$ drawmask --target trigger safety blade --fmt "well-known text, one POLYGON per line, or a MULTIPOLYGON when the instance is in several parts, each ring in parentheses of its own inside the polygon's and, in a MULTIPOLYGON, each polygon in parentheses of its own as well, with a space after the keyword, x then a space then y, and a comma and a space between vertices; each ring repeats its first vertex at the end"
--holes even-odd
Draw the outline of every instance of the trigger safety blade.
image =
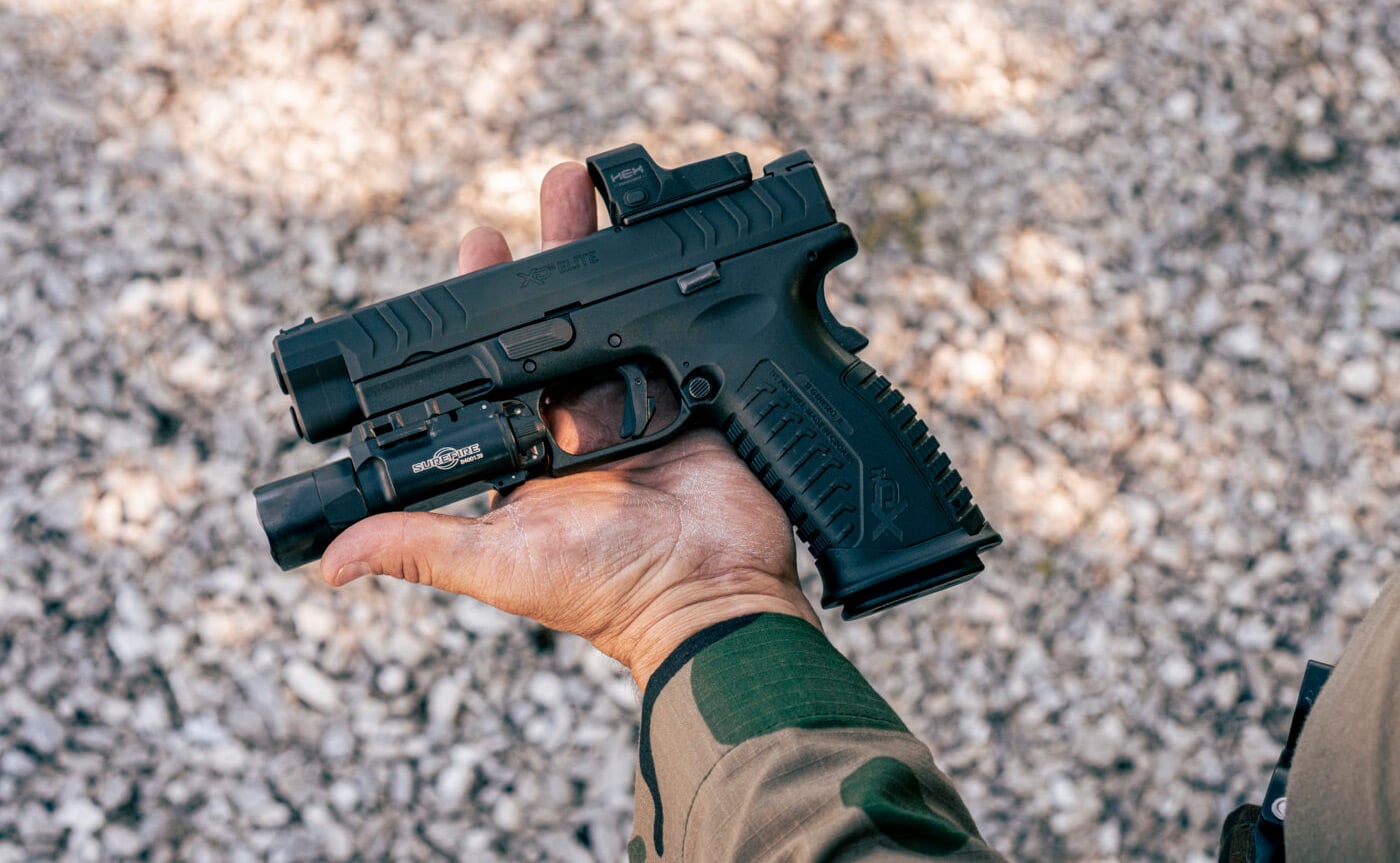
POLYGON ((634 439, 643 434, 652 417, 655 406, 655 399, 648 394, 646 375, 638 365, 629 363, 619 367, 619 373, 623 376, 626 392, 624 400, 622 426, 619 435, 624 439, 634 439))

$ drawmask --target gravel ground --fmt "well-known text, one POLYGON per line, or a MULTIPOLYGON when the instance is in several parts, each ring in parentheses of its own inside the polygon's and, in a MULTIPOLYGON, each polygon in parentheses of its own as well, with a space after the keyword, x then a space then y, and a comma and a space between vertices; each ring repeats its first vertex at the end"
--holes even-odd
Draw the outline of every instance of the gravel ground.
POLYGON ((265 357, 276 329, 450 276, 459 234, 478 223, 502 226, 518 250, 533 244, 536 182, 550 164, 638 140, 667 165, 738 149, 756 163, 807 146, 864 251, 832 284, 836 314, 873 337, 865 357, 899 383, 944 442, 1007 543, 969 585, 829 632, 951 772, 990 842, 1018 860, 1209 860, 1225 812, 1260 794, 1285 730, 1305 657, 1332 660, 1400 556, 1400 72, 1400 4, 1392 0, 1190 0, 672 3, 668 2, 241 2, 8 0, 0 4, 0 392, 17 421, 0 430, 0 549, 11 563, 0 574, 0 861, 40 858, 618 860, 629 829, 637 707, 627 675, 582 642, 427 589, 368 580, 334 593, 305 570, 282 575, 268 559, 249 489, 326 460, 334 448, 297 445, 265 357))

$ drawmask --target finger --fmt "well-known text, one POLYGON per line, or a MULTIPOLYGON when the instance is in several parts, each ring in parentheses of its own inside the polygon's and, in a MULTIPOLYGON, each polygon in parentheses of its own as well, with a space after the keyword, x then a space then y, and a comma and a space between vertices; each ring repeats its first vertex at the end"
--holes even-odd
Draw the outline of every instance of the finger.
MULTIPOLYGON (((621 431, 626 391, 621 381, 613 378, 582 388, 564 388, 551 393, 546 409, 546 418, 556 442, 569 453, 582 454, 622 442, 621 431)), ((648 393, 653 400, 653 413, 645 428, 649 434, 670 426, 680 412, 677 395, 666 378, 647 369, 648 393)))
POLYGON ((545 407, 546 421, 557 444, 571 454, 583 454, 619 442, 624 395, 624 389, 620 381, 608 380, 583 389, 564 389, 551 395, 545 407))
POLYGON ((509 595, 510 580, 504 577, 511 567, 507 552, 510 529, 483 519, 466 519, 429 512, 385 513, 356 523, 334 540, 321 559, 321 575, 330 586, 341 587, 364 575, 382 574, 474 597, 517 613, 520 599, 509 595))
POLYGON ((542 249, 547 250, 588 235, 597 229, 596 206, 592 184, 585 166, 574 161, 558 164, 547 173, 540 187, 542 249))
POLYGON ((459 245, 459 272, 463 274, 492 265, 512 260, 511 252, 502 234, 494 229, 485 227, 479 227, 465 234, 459 245))
MULTIPOLYGON (((540 195, 542 248, 547 250, 586 236, 597 229, 596 206, 592 184, 585 166, 574 161, 558 164, 549 171, 542 182, 540 195)), ((598 446, 595 442, 605 437, 603 430, 591 417, 580 416, 576 419, 568 407, 561 405, 560 409, 552 411, 551 432, 560 446, 570 452, 583 452, 598 446)))

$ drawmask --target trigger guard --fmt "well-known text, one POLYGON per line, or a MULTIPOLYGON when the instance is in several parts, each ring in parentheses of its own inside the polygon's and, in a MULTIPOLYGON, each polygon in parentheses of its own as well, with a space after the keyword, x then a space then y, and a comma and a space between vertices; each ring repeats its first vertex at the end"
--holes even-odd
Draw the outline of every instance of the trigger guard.
POLYGON ((691 414, 690 407, 682 402, 675 418, 666 427, 646 435, 580 454, 572 453, 563 449, 551 437, 546 440, 549 451, 549 474, 556 477, 603 466, 613 461, 654 449, 672 440, 687 427, 691 414))
POLYGON ((820 319, 830 335, 839 346, 848 352, 854 354, 865 348, 869 342, 868 338, 855 328, 844 325, 839 322, 829 308, 825 294, 825 285, 824 280, 818 287, 816 294, 817 307, 820 319))

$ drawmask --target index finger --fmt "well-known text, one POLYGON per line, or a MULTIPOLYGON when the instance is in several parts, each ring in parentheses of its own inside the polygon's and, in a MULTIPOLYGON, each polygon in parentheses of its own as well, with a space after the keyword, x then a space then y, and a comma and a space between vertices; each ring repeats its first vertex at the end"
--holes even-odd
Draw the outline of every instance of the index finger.
POLYGON ((542 250, 548 250, 588 235, 597 229, 597 217, 593 186, 585 166, 576 162, 567 162, 557 165, 549 171, 542 182, 540 195, 542 250))

